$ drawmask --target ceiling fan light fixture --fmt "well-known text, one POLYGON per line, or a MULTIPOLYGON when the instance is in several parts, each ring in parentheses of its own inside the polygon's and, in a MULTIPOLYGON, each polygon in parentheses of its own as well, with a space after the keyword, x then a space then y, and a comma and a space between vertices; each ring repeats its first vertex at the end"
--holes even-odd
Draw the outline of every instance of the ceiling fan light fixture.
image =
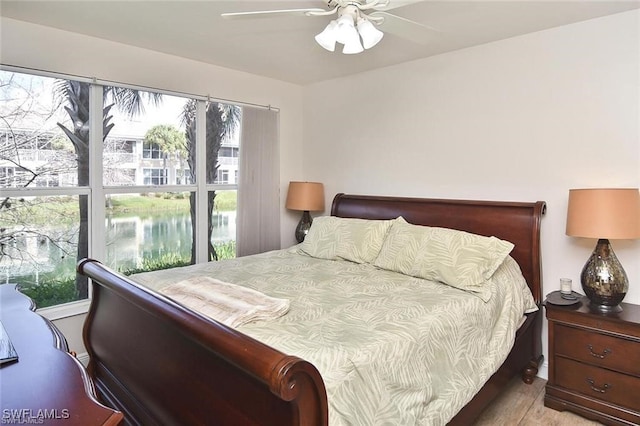
POLYGON ((342 53, 345 54, 355 54, 363 52, 364 50, 359 37, 356 32, 356 38, 349 39, 344 45, 342 53))
POLYGON ((321 47, 331 52, 335 51, 336 43, 344 44, 343 53, 349 54, 358 53, 371 48, 378 44, 385 35, 377 27, 383 24, 385 31, 419 44, 426 44, 429 40, 438 30, 415 21, 395 15, 386 11, 418 0, 322 0, 327 8, 313 8, 262 10, 240 12, 222 13, 223 18, 233 19, 256 18, 289 15, 300 15, 310 17, 334 15, 338 17, 329 23, 322 32, 316 35, 315 39, 321 47), (392 2, 400 4, 390 6, 392 2))
POLYGON ((355 37, 359 37, 357 31, 355 27, 354 17, 350 14, 344 12, 337 20, 336 38, 337 42, 342 44, 346 44, 355 37))
POLYGON ((363 43, 364 49, 368 49, 374 46, 383 39, 384 33, 379 30, 367 19, 363 17, 359 17, 357 24, 357 29, 359 33, 363 43))
POLYGON ((333 19, 325 28, 322 32, 315 36, 316 42, 325 49, 332 52, 335 51, 335 43, 336 45, 338 23, 333 19))
POLYGON ((349 27, 345 26, 338 39, 338 42, 340 42, 344 45, 342 53, 347 54, 355 54, 360 53, 364 51, 360 41, 360 37, 355 27, 351 26, 349 27))

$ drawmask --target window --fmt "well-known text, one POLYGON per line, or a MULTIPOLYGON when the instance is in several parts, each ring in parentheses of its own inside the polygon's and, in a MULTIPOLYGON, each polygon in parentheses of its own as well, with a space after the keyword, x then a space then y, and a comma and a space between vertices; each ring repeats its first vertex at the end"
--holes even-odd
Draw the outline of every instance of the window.
POLYGON ((143 171, 144 180, 143 185, 166 185, 167 181, 167 169, 152 169, 144 168, 143 171))
POLYGON ((182 184, 186 185, 193 184, 193 182, 191 178, 191 173, 189 169, 178 169, 176 172, 176 184, 180 185, 182 184))
POLYGON ((119 149, 121 152, 132 153, 134 152, 134 146, 135 148, 137 142, 134 140, 123 140, 125 141, 121 141, 119 145, 119 149))
POLYGON ((239 110, 236 106, 133 89, 98 84, 89 80, 65 80, 0 70, 0 113, 5 120, 0 123, 0 188, 6 201, 0 206, 0 270, 4 282, 19 283, 34 300, 39 308, 90 298, 87 280, 75 274, 75 264, 79 258, 91 256, 124 273, 161 269, 235 256, 235 218, 238 188, 228 180, 232 170, 237 173, 239 110), (143 106, 144 113, 135 116, 125 108, 133 90, 143 106), (104 99, 105 105, 114 105, 104 117, 102 109, 90 110, 90 99, 104 99), (224 167, 219 176, 215 168, 227 154, 237 165, 224 167), (206 225, 197 217, 203 212, 195 206, 208 206, 206 225), (89 125, 101 120, 112 125, 90 130, 89 125), (220 124, 195 125, 198 117, 220 124), (212 133, 204 130, 212 125, 223 126, 212 133), (66 88, 72 88, 76 98, 68 98, 66 88), (205 140, 206 147, 196 147, 196 140, 205 140), (196 138, 196 131, 205 132, 196 138))
POLYGON ((13 179, 15 172, 15 167, 0 167, 0 187, 6 188, 15 186, 14 179, 13 179))
POLYGON ((105 231, 106 239, 105 263, 115 269, 127 274, 153 269, 191 264, 191 252, 193 240, 193 232, 191 224, 189 192, 172 193, 168 192, 115 194, 109 196, 105 231))
POLYGON ((88 115, 81 114, 89 110, 90 84, 72 80, 62 80, 0 70, 0 114, 3 118, 0 129, 0 167, 3 175, 0 181, 0 188, 3 192, 3 201, 0 205, 0 268, 3 283, 16 283, 42 307, 88 298, 87 280, 75 274, 75 260, 88 255, 89 162, 88 137, 88 115), (86 102, 86 108, 80 113, 64 109, 67 104, 55 94, 61 94, 72 87, 78 102, 86 102))
POLYGON ((164 158, 164 154, 159 144, 153 143, 144 142, 143 149, 143 158, 148 159, 159 159, 164 158))
POLYGON ((229 170, 223 169, 218 169, 216 178, 215 183, 218 184, 228 184, 229 182, 229 170))
POLYGON ((238 157, 239 149, 238 147, 234 147, 222 146, 220 150, 220 157, 225 157, 236 158, 238 157))
POLYGON ((236 240, 237 194, 237 190, 219 190, 215 191, 211 191, 209 195, 214 198, 214 207, 209 219, 210 231, 210 241, 214 249, 215 255, 218 259, 232 258, 236 257, 236 240))

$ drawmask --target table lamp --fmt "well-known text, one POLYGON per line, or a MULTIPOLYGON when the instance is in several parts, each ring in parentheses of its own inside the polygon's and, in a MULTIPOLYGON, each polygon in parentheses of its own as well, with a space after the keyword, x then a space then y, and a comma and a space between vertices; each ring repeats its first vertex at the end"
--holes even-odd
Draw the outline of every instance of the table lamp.
POLYGON ((569 195, 566 230, 568 236, 598 239, 595 249, 584 266, 581 275, 582 288, 590 301, 591 309, 603 313, 621 312, 620 303, 627 293, 629 284, 627 275, 609 243, 609 239, 633 239, 640 238, 640 193, 637 187, 627 189, 571 189, 569 195))
POLYGON ((324 211, 324 189, 322 183, 314 182, 300 182, 292 181, 289 185, 286 203, 286 209, 303 211, 302 217, 296 228, 295 236, 298 243, 302 242, 309 231, 312 223, 312 219, 310 215, 310 211, 324 211))

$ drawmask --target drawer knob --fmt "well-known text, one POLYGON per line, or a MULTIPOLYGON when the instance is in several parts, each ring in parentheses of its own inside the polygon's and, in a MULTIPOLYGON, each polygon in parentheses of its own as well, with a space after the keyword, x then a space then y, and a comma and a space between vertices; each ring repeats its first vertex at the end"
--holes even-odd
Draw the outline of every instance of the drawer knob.
POLYGON ((587 378, 586 380, 590 386, 591 389, 596 392, 603 394, 607 392, 611 387, 611 385, 607 383, 604 384, 603 387, 597 387, 594 380, 590 378, 587 378))
POLYGON ((590 343, 588 346, 589 351, 591 356, 601 359, 603 359, 609 354, 613 352, 609 349, 605 348, 602 353, 598 353, 594 352, 594 349, 592 345, 590 343))

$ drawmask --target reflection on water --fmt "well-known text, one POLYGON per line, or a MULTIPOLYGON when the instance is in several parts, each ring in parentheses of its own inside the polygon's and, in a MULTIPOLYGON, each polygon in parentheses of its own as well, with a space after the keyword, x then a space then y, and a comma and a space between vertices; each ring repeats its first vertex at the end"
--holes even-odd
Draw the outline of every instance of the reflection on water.
POLYGON ((0 273, 3 279, 0 283, 29 284, 39 284, 41 281, 57 277, 72 276, 75 267, 77 252, 77 229, 72 227, 64 226, 49 226, 39 230, 40 234, 25 232, 15 234, 8 255, 0 256, 0 273))
MULTIPOLYGON (((106 221, 106 263, 112 268, 120 270, 132 269, 140 266, 143 260, 159 260, 169 256, 185 259, 191 259, 192 238, 191 219, 189 213, 174 213, 172 214, 118 217, 109 217, 106 221)), ((213 231, 212 236, 212 242, 222 242, 235 240, 236 211, 221 212, 212 216, 213 231)))
MULTIPOLYGON (((106 218, 105 263, 116 270, 125 270, 139 267, 144 259, 148 261, 160 260, 169 256, 189 260, 191 256, 192 233, 190 213, 175 212, 150 215, 110 217, 106 218)), ((18 283, 26 285, 36 285, 55 277, 62 280, 75 275, 77 233, 70 236, 67 243, 54 242, 50 239, 25 233, 18 241, 23 259, 1 259, 0 264, 0 283, 18 283)), ((231 241, 236 239, 236 211, 218 213, 212 216, 213 231, 212 236, 212 243, 231 241)), ((46 231, 47 235, 55 235, 62 232, 69 232, 68 226, 49 226, 46 231)))

